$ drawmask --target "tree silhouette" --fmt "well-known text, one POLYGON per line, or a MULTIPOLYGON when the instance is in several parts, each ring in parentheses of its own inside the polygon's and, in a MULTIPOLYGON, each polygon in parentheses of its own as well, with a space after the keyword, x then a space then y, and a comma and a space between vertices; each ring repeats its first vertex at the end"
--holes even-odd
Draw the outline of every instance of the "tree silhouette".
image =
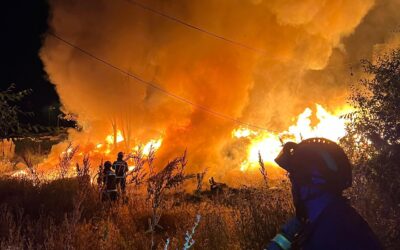
POLYGON ((366 74, 364 78, 360 80, 360 84, 353 86, 350 102, 357 109, 351 116, 351 122, 348 126, 348 134, 341 142, 354 164, 353 175, 353 201, 360 209, 366 217, 370 216, 370 224, 375 224, 375 229, 381 237, 386 247, 390 249, 392 245, 400 244, 400 220, 400 143, 400 49, 395 49, 390 53, 378 58, 375 63, 367 60, 362 61, 363 69, 366 74))
POLYGON ((16 91, 14 84, 11 84, 6 90, 0 91, 0 139, 9 139, 20 136, 30 130, 36 128, 29 125, 31 124, 21 124, 20 119, 19 119, 21 115, 32 115, 31 113, 25 112, 19 108, 18 104, 23 98, 31 93, 31 90, 16 91))

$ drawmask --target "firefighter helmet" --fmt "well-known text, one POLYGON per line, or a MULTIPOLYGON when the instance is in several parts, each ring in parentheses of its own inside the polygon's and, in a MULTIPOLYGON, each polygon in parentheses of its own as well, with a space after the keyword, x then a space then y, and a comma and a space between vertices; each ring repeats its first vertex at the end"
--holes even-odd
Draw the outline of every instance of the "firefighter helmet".
POLYGON ((110 161, 106 161, 104 164, 104 168, 107 170, 110 170, 112 166, 112 163, 110 161))
POLYGON ((122 159, 124 157, 124 153, 123 152, 119 152, 117 156, 118 158, 122 159))
POLYGON ((296 179, 297 183, 316 185, 323 187, 335 192, 341 192, 345 189, 351 186, 352 178, 351 165, 347 156, 341 147, 334 142, 324 138, 310 138, 299 143, 289 142, 284 145, 282 150, 275 161, 278 165, 289 172, 290 177, 296 179))

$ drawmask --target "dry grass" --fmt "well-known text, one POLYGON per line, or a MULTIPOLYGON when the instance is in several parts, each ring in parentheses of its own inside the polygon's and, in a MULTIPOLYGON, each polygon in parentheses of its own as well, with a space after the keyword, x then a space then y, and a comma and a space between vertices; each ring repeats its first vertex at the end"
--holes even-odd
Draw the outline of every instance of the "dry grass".
MULTIPOLYGON (((196 176, 184 174, 187 163, 186 152, 170 162, 157 172, 153 164, 155 157, 153 152, 144 160, 142 153, 138 152, 134 156, 136 170, 133 174, 135 181, 129 187, 127 194, 127 202, 118 202, 114 204, 101 202, 97 184, 91 184, 90 169, 91 163, 87 154, 82 163, 76 165, 76 178, 67 178, 71 162, 68 156, 60 160, 60 171, 64 172, 59 179, 51 181, 36 181, 32 178, 0 178, 0 200, 1 206, 0 227, 0 249, 158 249, 261 249, 275 233, 280 225, 292 214, 293 208, 289 201, 287 185, 275 190, 246 188, 240 189, 225 189, 217 193, 202 190, 202 181, 206 172, 197 174, 197 187, 194 195, 183 192, 180 186, 188 179, 196 176), (148 171, 142 170, 147 162, 148 171), (201 221, 193 221, 201 215, 201 221), (146 173, 148 178, 143 180, 146 173)), ((25 163, 31 170, 36 169, 27 156, 25 163)))
POLYGON ((17 170, 16 163, 11 161, 8 159, 0 158, 0 174, 4 174, 9 173, 16 170, 16 168, 17 170))
POLYGON ((259 170, 263 178, 265 184, 268 188, 268 173, 267 173, 265 165, 260 152, 258 152, 258 158, 259 166, 260 166, 259 170))
POLYGON ((150 148, 149 153, 147 159, 145 157, 143 153, 143 149, 140 145, 136 151, 131 155, 130 154, 130 158, 132 158, 134 162, 134 169, 127 174, 129 178, 130 176, 130 183, 132 183, 136 186, 140 186, 144 181, 147 174, 144 170, 145 163, 148 162, 149 167, 149 169, 152 165, 154 154, 154 150, 152 146, 150 148))
POLYGON ((59 159, 58 167, 59 171, 59 177, 62 179, 68 177, 72 163, 73 158, 79 149, 79 146, 73 146, 70 142, 62 154, 60 154, 59 159))
MULTIPOLYGON (((129 199, 126 204, 118 203, 112 206, 101 202, 98 196, 97 189, 91 186, 82 193, 82 187, 79 178, 71 179, 66 178, 35 186, 29 180, 2 179, 0 183, 0 201, 2 205, 0 219, 0 249, 150 249, 153 240, 150 233, 145 233, 148 229, 148 219, 152 217, 152 207, 146 199, 145 191, 131 188, 128 193, 129 199)), ((187 230, 192 228, 194 219, 197 215, 201 215, 201 219, 193 236, 195 243, 191 249, 261 249, 275 233, 280 225, 292 214, 293 208, 289 201, 288 190, 280 189, 272 190, 247 188, 228 191, 214 196, 207 192, 200 193, 200 199, 189 194, 168 189, 164 193, 163 213, 158 222, 159 226, 154 231, 154 249, 164 249, 166 240, 170 239, 168 249, 182 248, 186 242, 187 230)))
POLYGON ((161 170, 157 173, 151 170, 149 178, 147 181, 147 199, 151 205, 151 209, 152 213, 151 218, 149 218, 149 228, 148 232, 151 233, 151 249, 154 249, 156 245, 155 244, 154 236, 157 228, 164 229, 159 224, 163 211, 166 207, 166 203, 165 196, 168 190, 181 186, 185 180, 193 177, 184 173, 187 164, 186 155, 186 150, 181 157, 178 157, 171 161, 161 170))
MULTIPOLYGON (((293 213, 289 187, 289 183, 283 182, 279 188, 272 189, 262 188, 252 188, 230 189, 216 194, 206 191, 193 195, 177 190, 166 190, 163 197, 162 213, 158 221, 159 227, 155 227, 152 241, 152 233, 146 233, 149 228, 148 220, 153 216, 152 203, 146 199, 146 187, 138 188, 131 186, 127 193, 128 201, 114 204, 102 203, 96 186, 83 186, 78 178, 65 178, 34 186, 31 180, 0 179, 0 249, 150 249, 153 241, 154 249, 164 249, 167 239, 169 240, 168 249, 182 249, 186 242, 185 238, 186 232, 192 228, 197 215, 202 216, 193 238, 195 242, 191 249, 262 249, 275 234, 279 228, 293 213)), ((373 212, 366 207, 361 212, 365 217, 374 218, 373 212)), ((372 223, 372 228, 390 232, 391 228, 378 228, 372 223)), ((397 249, 393 245, 387 249, 397 249)))
POLYGON ((28 170, 28 178, 31 179, 34 185, 39 185, 41 181, 41 179, 40 175, 37 170, 37 166, 34 161, 32 155, 33 154, 28 151, 27 151, 21 157, 28 170))
MULTIPOLYGON (((181 249, 190 245, 190 249, 262 249, 276 233, 281 225, 293 214, 294 209, 291 202, 290 185, 286 179, 274 188, 262 187, 256 188, 246 187, 235 189, 227 187, 214 192, 208 190, 202 191, 202 184, 205 173, 191 176, 187 176, 184 171, 186 166, 186 154, 173 160, 158 172, 153 165, 154 154, 148 159, 137 153, 134 165, 140 166, 133 175, 149 177, 128 186, 127 201, 113 204, 101 202, 99 190, 95 181, 91 184, 90 170, 91 164, 88 156, 84 157, 82 163, 76 165, 76 177, 72 178, 65 177, 52 181, 36 181, 32 178, 19 179, 15 178, 0 178, 0 249, 181 249), (192 194, 182 191, 181 184, 189 177, 196 177, 197 187, 192 194), (194 224, 194 219, 201 215, 201 220, 194 224), (147 172, 143 170, 145 164, 149 164, 147 172), (191 231, 195 224, 195 234, 191 231)), ((387 228, 378 227, 372 218, 379 219, 369 205, 362 206, 360 198, 365 197, 363 190, 357 190, 358 185, 350 191, 355 203, 374 229, 386 232, 378 234, 392 239, 390 235, 394 229, 390 226, 393 222, 387 222, 387 228)), ((260 159, 260 170, 268 185, 267 172, 262 173, 262 159, 260 159)), ((27 166, 31 160, 26 159, 27 166)), ((382 222, 386 218, 379 218, 382 222)))

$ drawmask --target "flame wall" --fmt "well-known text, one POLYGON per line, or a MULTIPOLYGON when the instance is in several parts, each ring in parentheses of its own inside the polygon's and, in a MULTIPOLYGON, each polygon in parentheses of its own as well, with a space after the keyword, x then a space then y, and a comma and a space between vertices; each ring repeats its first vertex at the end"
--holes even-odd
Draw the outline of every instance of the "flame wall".
MULTIPOLYGON (((349 70, 346 63, 370 56, 375 44, 385 42, 391 35, 389 31, 394 28, 399 18, 395 12, 400 6, 399 1, 345 0, 267 0, 227 0, 213 1, 209 0, 173 1, 141 0, 147 5, 223 36, 258 49, 259 53, 225 42, 153 14, 123 0, 51 0, 52 17, 49 21, 54 32, 77 45, 106 60, 149 81, 154 81, 166 89, 193 102, 238 119, 276 130, 286 129, 291 123, 292 118, 314 103, 320 103, 332 109, 345 103, 346 87, 349 82, 349 70)), ((158 154, 159 160, 164 161, 178 154, 187 147, 192 169, 208 168, 218 178, 225 178, 238 167, 246 152, 242 146, 231 139, 231 131, 239 125, 211 115, 183 103, 125 76, 69 47, 49 35, 40 53, 51 81, 55 84, 65 111, 78 114, 84 132, 71 134, 71 139, 83 143, 102 140, 112 132, 112 122, 125 131, 126 147, 155 138, 163 137, 163 144, 158 154)))

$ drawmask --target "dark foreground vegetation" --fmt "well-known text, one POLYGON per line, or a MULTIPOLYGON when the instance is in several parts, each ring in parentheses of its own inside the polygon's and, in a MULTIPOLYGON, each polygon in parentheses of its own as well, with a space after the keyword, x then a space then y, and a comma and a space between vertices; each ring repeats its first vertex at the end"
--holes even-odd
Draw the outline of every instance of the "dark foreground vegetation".
POLYGON ((400 49, 397 49, 379 58, 375 64, 368 61, 363 61, 364 72, 368 75, 354 87, 350 101, 357 111, 351 114, 351 122, 348 126, 348 135, 342 139, 341 143, 353 163, 353 189, 351 193, 352 202, 375 230, 387 248, 400 249, 400 127, 400 49))
MULTIPOLYGON (((277 184, 275 188, 257 188, 245 187, 238 189, 222 188, 214 192, 197 190, 194 194, 183 192, 182 183, 193 176, 184 175, 185 156, 174 160, 161 171, 155 173, 151 167, 146 180, 141 172, 134 173, 132 177, 133 183, 124 202, 121 198, 116 204, 101 202, 97 185, 92 185, 88 169, 88 158, 81 168, 77 168, 77 177, 69 178, 63 174, 60 179, 52 181, 43 181, 28 163, 30 178, 0 178, 0 249, 189 249, 262 249, 278 230, 280 225, 293 215, 289 186, 287 181, 277 184)), ((349 133, 341 142, 353 164, 353 187, 346 193, 352 203, 368 222, 380 239, 386 249, 399 249, 400 245, 400 94, 400 51, 396 50, 382 58, 375 64, 364 62, 365 71, 370 77, 361 81, 361 87, 353 90, 351 102, 357 111, 349 115, 352 121, 347 128, 349 133)), ((60 163, 61 172, 65 173, 68 162, 60 163)), ((0 135, 7 140, 9 133, 0 135)), ((0 126, 8 126, 3 119, 0 126)), ((136 166, 142 164, 139 157, 136 166)))
MULTIPOLYGON (((4 179, 0 181, 0 199, 1 204, 0 225, 1 249, 150 249, 152 242, 152 234, 149 230, 149 221, 152 217, 151 201, 146 199, 144 190, 129 190, 127 203, 120 201, 113 205, 101 202, 98 191, 92 186, 82 186, 77 178, 53 181, 36 187, 29 181, 4 179)), ((261 249, 272 238, 283 222, 291 216, 293 210, 288 189, 261 189, 244 188, 236 190, 225 189, 215 193, 205 192, 195 195, 190 195, 178 189, 166 194, 166 202, 161 208, 161 217, 154 233, 155 248, 163 250, 169 238, 169 249, 182 249, 185 244, 185 236, 187 231, 191 232, 198 215, 202 216, 193 236, 195 242, 192 249, 261 249)))
MULTIPOLYGON (((152 221, 154 217, 152 199, 148 197, 147 192, 144 188, 129 188, 125 202, 121 199, 115 203, 102 202, 96 185, 82 182, 81 177, 60 179, 36 185, 30 179, 0 179, 0 249, 151 249, 152 244, 154 249, 187 249, 184 245, 193 244, 191 249, 262 249, 276 233, 284 222, 293 215, 289 183, 284 181, 274 188, 261 187, 257 188, 243 187, 239 189, 226 188, 212 192, 208 190, 194 194, 190 194, 179 188, 165 191, 163 204, 159 206, 157 213, 160 217, 152 233, 152 221), (189 232, 190 238, 186 239, 189 232)), ((397 249, 400 243, 398 237, 399 223, 392 207, 386 205, 385 197, 379 194, 375 186, 366 181, 359 183, 357 177, 355 186, 348 195, 358 210, 367 220, 387 249, 397 249)))

